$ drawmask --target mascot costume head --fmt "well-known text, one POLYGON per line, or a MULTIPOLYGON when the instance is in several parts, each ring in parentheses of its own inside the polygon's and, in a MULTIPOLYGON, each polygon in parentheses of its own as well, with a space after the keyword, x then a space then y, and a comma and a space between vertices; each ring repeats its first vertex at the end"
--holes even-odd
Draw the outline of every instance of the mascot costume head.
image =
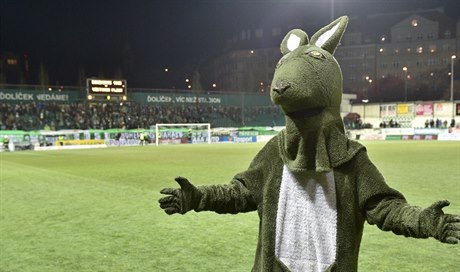
POLYGON ((290 170, 296 173, 314 170, 321 172, 326 172, 330 171, 344 160, 349 160, 362 146, 347 141, 344 135, 343 123, 340 114, 340 108, 342 97, 342 74, 339 66, 333 55, 342 37, 348 22, 348 17, 340 17, 314 34, 310 41, 307 34, 299 29, 292 30, 284 37, 280 48, 283 56, 277 64, 272 83, 271 98, 274 103, 280 106, 286 116, 286 130, 280 134, 282 159, 290 170))
POLYGON ((341 17, 315 34, 310 41, 308 35, 303 31, 299 29, 291 30, 284 38, 281 44, 281 51, 283 56, 279 61, 277 65, 272 83, 272 90, 271 97, 273 102, 281 107, 285 114, 293 118, 302 117, 307 117, 310 115, 314 115, 325 110, 335 115, 340 113, 340 107, 342 95, 342 76, 340 68, 333 55, 337 47, 342 36, 348 21, 346 17, 341 17))

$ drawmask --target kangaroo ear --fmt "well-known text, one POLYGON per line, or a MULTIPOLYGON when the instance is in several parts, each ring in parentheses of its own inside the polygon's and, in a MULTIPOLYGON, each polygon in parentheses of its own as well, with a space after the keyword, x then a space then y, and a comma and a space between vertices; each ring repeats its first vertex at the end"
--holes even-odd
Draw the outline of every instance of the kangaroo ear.
POLYGON ((284 55, 294 50, 300 46, 304 45, 309 43, 309 39, 307 34, 303 31, 299 29, 294 29, 290 31, 289 31, 285 37, 284 38, 280 46, 281 53, 284 55))
POLYGON ((331 23, 321 29, 312 36, 310 44, 315 45, 324 49, 333 55, 342 37, 348 22, 348 16, 342 16, 335 20, 331 23))

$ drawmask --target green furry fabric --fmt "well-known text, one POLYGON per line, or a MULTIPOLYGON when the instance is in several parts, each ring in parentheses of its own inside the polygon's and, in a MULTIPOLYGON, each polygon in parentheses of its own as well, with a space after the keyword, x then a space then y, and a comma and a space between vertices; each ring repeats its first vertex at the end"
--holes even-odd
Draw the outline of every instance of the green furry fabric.
POLYGON ((286 129, 280 132, 278 139, 279 141, 280 153, 284 162, 293 173, 302 174, 309 170, 313 170, 319 172, 329 172, 336 166, 351 159, 362 146, 355 142, 349 142, 344 135, 344 131, 343 124, 340 118, 339 108, 327 108, 317 115, 312 117, 300 118, 292 118, 286 115, 286 129))

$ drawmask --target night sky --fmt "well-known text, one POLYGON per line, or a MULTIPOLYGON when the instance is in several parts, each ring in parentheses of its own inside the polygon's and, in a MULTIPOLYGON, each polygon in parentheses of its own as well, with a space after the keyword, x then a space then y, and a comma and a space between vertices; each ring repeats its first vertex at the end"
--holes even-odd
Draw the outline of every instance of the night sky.
MULTIPOLYGON (((0 0, 0 53, 10 52, 20 56, 27 54, 30 61, 31 73, 36 72, 41 62, 49 70, 50 84, 75 85, 77 80, 79 67, 83 68, 88 76, 96 76, 103 74, 109 78, 123 66, 123 59, 131 59, 134 72, 128 76, 123 72, 123 76, 128 77, 128 85, 132 87, 158 88, 163 86, 162 78, 165 67, 169 68, 171 73, 183 73, 188 69, 193 69, 223 49, 226 40, 242 30, 275 25, 288 25, 300 22, 307 22, 324 25, 330 21, 330 0, 253 0, 190 0, 186 1, 170 0, 93 1, 35 0, 0 0)), ((343 15, 354 16, 381 12, 446 6, 448 12, 460 13, 460 0, 335 0, 335 17, 343 15)), ((310 33, 318 29, 306 30, 310 33)))

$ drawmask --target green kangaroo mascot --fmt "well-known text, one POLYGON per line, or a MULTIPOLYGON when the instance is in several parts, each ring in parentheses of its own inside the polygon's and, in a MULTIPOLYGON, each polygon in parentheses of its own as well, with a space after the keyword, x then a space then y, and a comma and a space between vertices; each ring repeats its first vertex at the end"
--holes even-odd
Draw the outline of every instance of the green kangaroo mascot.
POLYGON ((333 56, 348 22, 348 17, 341 17, 320 30, 309 39, 306 33, 298 29, 291 30, 281 42, 282 57, 277 65, 272 83, 271 100, 285 112, 286 128, 268 142, 255 157, 247 170, 234 176, 230 183, 224 185, 194 186, 184 177, 175 178, 181 188, 165 188, 160 192, 167 195, 159 200, 160 206, 168 214, 207 211, 222 213, 237 213, 257 210, 260 220, 258 241, 255 260, 252 271, 357 271, 359 249, 365 220, 385 231, 392 231, 396 234, 419 238, 433 237, 444 243, 456 244, 460 238, 460 217, 443 213, 442 208, 450 204, 447 200, 439 201, 425 209, 409 205, 401 193, 389 187, 378 170, 369 159, 365 148, 357 142, 347 139, 340 114, 340 106, 342 94, 342 75, 339 65, 333 56))

